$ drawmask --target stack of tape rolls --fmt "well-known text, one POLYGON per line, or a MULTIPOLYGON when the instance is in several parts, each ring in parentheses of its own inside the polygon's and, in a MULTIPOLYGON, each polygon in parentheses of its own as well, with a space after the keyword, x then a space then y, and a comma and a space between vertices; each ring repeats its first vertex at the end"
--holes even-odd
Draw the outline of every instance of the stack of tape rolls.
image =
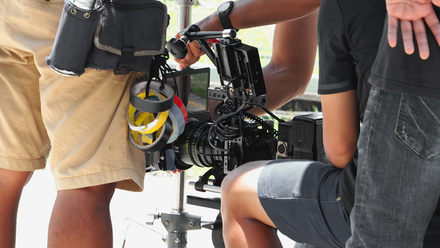
POLYGON ((161 84, 161 82, 153 80, 149 83, 146 81, 135 83, 131 86, 130 93, 130 102, 127 107, 126 112, 126 117, 129 127, 129 138, 131 143, 139 149, 145 152, 153 152, 160 151, 165 145, 173 142, 183 133, 185 125, 188 119, 188 115, 185 107, 181 100, 176 96, 172 87, 166 84, 161 84), (148 94, 145 92, 148 86, 148 94))

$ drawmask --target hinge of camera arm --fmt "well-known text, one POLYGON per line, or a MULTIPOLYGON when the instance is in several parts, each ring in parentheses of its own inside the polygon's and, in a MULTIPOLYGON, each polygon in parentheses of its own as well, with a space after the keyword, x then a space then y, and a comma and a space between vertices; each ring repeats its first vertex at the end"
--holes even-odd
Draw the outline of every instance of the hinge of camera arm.
POLYGON ((204 40, 196 40, 198 44, 199 44, 201 48, 205 53, 214 65, 216 68, 217 66, 217 64, 214 53, 209 47, 208 43, 204 40))

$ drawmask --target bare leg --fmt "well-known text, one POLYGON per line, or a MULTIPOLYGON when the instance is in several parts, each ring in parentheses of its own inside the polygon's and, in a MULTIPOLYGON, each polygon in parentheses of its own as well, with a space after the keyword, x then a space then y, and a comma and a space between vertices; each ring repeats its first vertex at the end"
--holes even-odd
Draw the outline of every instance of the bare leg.
POLYGON ((112 248, 113 239, 109 205, 115 189, 115 183, 110 184, 78 189, 59 191, 57 196, 49 226, 49 232, 48 247, 57 248, 75 247, 106 248, 112 248))
POLYGON ((225 179, 222 184, 221 210, 223 223, 223 236, 225 241, 226 247, 231 248, 237 247, 244 248, 248 247, 255 248, 260 248, 264 247, 273 248, 282 247, 274 226, 272 222, 265 212, 259 201, 257 190, 257 184, 262 168, 268 161, 257 161, 248 163, 239 167, 230 173, 225 179))
POLYGON ((0 248, 11 248, 15 247, 16 224, 17 220, 17 215, 18 207, 23 188, 32 175, 32 172, 27 172, 13 171, 4 169, 0 169, 0 231, 0 248))

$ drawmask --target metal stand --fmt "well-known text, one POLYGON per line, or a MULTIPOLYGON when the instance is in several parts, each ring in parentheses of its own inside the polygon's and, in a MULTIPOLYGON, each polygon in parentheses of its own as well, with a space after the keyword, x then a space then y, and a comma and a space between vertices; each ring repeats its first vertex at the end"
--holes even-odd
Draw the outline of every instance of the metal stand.
MULTIPOLYGON (((160 219, 168 234, 163 239, 168 248, 187 248, 187 232, 191 230, 199 230, 203 227, 212 231, 212 239, 213 243, 216 248, 224 248, 222 233, 222 226, 220 213, 215 220, 208 222, 202 222, 201 217, 185 212, 186 200, 186 173, 183 171, 174 175, 176 192, 174 205, 172 207, 171 213, 160 213, 148 214, 147 225, 153 225, 155 220, 160 219)), ((183 30, 190 25, 191 9, 192 5, 194 5, 196 0, 176 0, 179 9, 178 14, 178 31, 183 30)), ((220 210, 220 198, 204 198, 192 196, 188 196, 188 204, 220 210)), ((208 191, 220 193, 220 186, 207 185, 207 177, 204 181, 191 184, 199 191, 208 191)), ((183 102, 186 102, 190 81, 184 81, 179 85, 175 86, 179 88, 179 92, 183 97, 179 96, 183 102)), ((140 223, 133 222, 142 226, 140 223)))
MULTIPOLYGON (((174 205, 172 208, 172 213, 157 213, 153 215, 148 215, 151 219, 146 223, 152 225, 154 220, 160 218, 161 221, 168 233, 165 240, 168 248, 187 248, 187 231, 192 230, 197 230, 201 229, 201 217, 189 214, 185 212, 186 198, 185 192, 186 184, 186 174, 184 170, 180 173, 175 175, 176 187, 176 200, 174 205)), ((191 8, 195 3, 196 0, 176 0, 179 9, 178 14, 178 31, 185 29, 191 23, 191 8)))

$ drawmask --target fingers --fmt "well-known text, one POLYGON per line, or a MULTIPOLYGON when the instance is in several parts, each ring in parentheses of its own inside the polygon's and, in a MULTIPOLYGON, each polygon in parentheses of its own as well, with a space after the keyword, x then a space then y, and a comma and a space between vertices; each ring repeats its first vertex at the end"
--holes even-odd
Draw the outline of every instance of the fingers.
MULTIPOLYGON (((432 12, 425 17, 425 21, 431 30, 434 35, 436 39, 438 44, 440 45, 440 25, 439 20, 435 12, 432 12)), ((438 1, 440 5, 440 0, 438 0, 438 1)))
POLYGON ((425 26, 423 20, 416 20, 418 21, 413 21, 414 34, 415 34, 418 45, 419 51, 419 56, 423 59, 427 59, 429 56, 429 48, 425 26))
MULTIPOLYGON (((429 27, 434 35, 438 44, 440 45, 440 23, 438 17, 432 9, 423 19, 408 21, 400 20, 401 31, 405 53, 410 54, 414 54, 414 45, 413 36, 415 35, 417 41, 417 45, 419 50, 419 56, 423 59, 427 59, 430 53, 429 51, 429 47, 425 25, 425 21, 429 27)), ((399 19, 398 19, 389 15, 388 20, 388 42, 391 47, 395 47, 397 44, 397 32, 399 23, 399 19)), ((436 1, 440 6, 440 0, 433 0, 433 3, 436 4, 436 1)))
POLYGON ((200 57, 205 54, 200 47, 197 42, 191 42, 187 47, 188 52, 184 59, 173 59, 183 67, 188 67, 193 64, 199 61, 200 57))
POLYGON ((401 20, 400 27, 401 25, 401 32, 403 41, 404 49, 407 54, 411 54, 415 51, 414 50, 413 31, 411 22, 409 21, 407 21, 401 20))
POLYGON ((388 40, 389 44, 391 47, 395 47, 397 44, 397 37, 398 23, 398 19, 395 18, 391 16, 389 16, 388 19, 388 40))
POLYGON ((435 5, 440 7, 440 0, 432 0, 432 3, 435 5))

